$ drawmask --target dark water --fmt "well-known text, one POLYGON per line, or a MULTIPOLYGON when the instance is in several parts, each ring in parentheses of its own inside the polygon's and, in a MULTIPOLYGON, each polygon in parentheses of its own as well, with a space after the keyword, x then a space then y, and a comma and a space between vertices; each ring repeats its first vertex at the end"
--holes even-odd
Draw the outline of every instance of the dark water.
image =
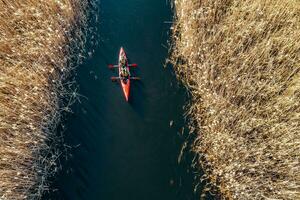
POLYGON ((95 50, 95 54, 81 66, 78 69, 76 78, 82 95, 81 102, 74 105, 74 114, 69 117, 65 136, 65 143, 72 147, 69 153, 73 155, 62 163, 63 169, 53 187, 57 188, 48 199, 83 200, 180 200, 196 199, 193 193, 192 174, 187 172, 188 168, 183 164, 178 165, 177 160, 183 140, 179 133, 184 125, 182 106, 187 98, 185 90, 179 87, 170 66, 164 69, 163 65, 168 54, 166 48, 170 24, 163 22, 172 20, 172 13, 169 4, 164 0, 101 0, 99 17, 101 21, 98 32, 101 40, 95 50), (124 47, 130 60, 140 66, 133 72, 142 78, 142 82, 134 82, 132 86, 130 103, 125 102, 120 86, 110 81, 110 76, 118 74, 107 69, 107 63, 116 63, 120 46, 124 47), (170 121, 175 121, 171 127, 170 121))

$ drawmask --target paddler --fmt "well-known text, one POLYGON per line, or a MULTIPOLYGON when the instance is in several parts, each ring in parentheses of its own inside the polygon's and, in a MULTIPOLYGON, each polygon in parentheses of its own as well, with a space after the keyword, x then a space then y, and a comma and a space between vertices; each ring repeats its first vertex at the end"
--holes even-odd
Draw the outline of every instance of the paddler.
POLYGON ((126 67, 126 61, 124 57, 125 56, 122 56, 120 62, 121 67, 126 67))
POLYGON ((121 77, 125 79, 125 80, 128 79, 129 75, 129 73, 126 66, 126 61, 124 56, 123 55, 120 61, 121 71, 121 77))
POLYGON ((125 67, 127 66, 121 68, 121 77, 125 79, 128 79, 129 74, 127 68, 125 67))

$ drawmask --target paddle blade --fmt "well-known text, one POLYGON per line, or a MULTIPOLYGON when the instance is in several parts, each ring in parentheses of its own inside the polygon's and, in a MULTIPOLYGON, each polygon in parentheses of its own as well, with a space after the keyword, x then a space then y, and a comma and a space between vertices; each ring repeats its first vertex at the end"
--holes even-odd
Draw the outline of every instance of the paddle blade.
POLYGON ((137 67, 138 65, 134 63, 135 64, 129 64, 129 67, 137 67))
POLYGON ((116 81, 120 79, 119 77, 111 77, 111 81, 116 81))
POLYGON ((141 80, 141 78, 139 77, 130 77, 131 80, 141 80))
POLYGON ((111 69, 118 67, 117 65, 108 64, 108 67, 111 69))

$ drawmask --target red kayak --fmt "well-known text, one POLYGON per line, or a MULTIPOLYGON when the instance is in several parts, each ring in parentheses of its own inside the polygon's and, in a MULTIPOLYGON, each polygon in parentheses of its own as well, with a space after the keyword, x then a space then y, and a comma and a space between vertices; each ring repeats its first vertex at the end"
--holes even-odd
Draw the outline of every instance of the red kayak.
POLYGON ((128 64, 128 59, 125 50, 121 46, 119 54, 118 65, 109 65, 109 68, 118 68, 119 70, 119 76, 117 77, 111 77, 112 80, 120 80, 121 85, 125 98, 127 102, 129 101, 130 91, 130 84, 131 80, 140 80, 140 78, 138 77, 132 77, 130 74, 130 68, 133 67, 137 67, 137 64, 128 64))
POLYGON ((122 69, 122 63, 121 65, 122 60, 125 60, 125 65, 128 72, 128 77, 120 79, 121 85, 126 101, 130 100, 129 99, 130 91, 130 69, 128 65, 128 60, 125 52, 122 46, 119 53, 119 77, 122 77, 121 71, 122 69))

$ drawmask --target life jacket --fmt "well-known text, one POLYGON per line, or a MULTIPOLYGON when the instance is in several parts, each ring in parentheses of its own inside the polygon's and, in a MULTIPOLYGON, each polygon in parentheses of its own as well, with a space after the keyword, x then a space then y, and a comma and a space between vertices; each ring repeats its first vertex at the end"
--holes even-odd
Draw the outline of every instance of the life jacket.
POLYGON ((124 72, 123 72, 125 77, 129 76, 128 75, 128 72, 125 68, 124 72))
POLYGON ((122 67, 121 71, 121 75, 125 77, 127 77, 129 74, 126 68, 124 67, 122 67))

